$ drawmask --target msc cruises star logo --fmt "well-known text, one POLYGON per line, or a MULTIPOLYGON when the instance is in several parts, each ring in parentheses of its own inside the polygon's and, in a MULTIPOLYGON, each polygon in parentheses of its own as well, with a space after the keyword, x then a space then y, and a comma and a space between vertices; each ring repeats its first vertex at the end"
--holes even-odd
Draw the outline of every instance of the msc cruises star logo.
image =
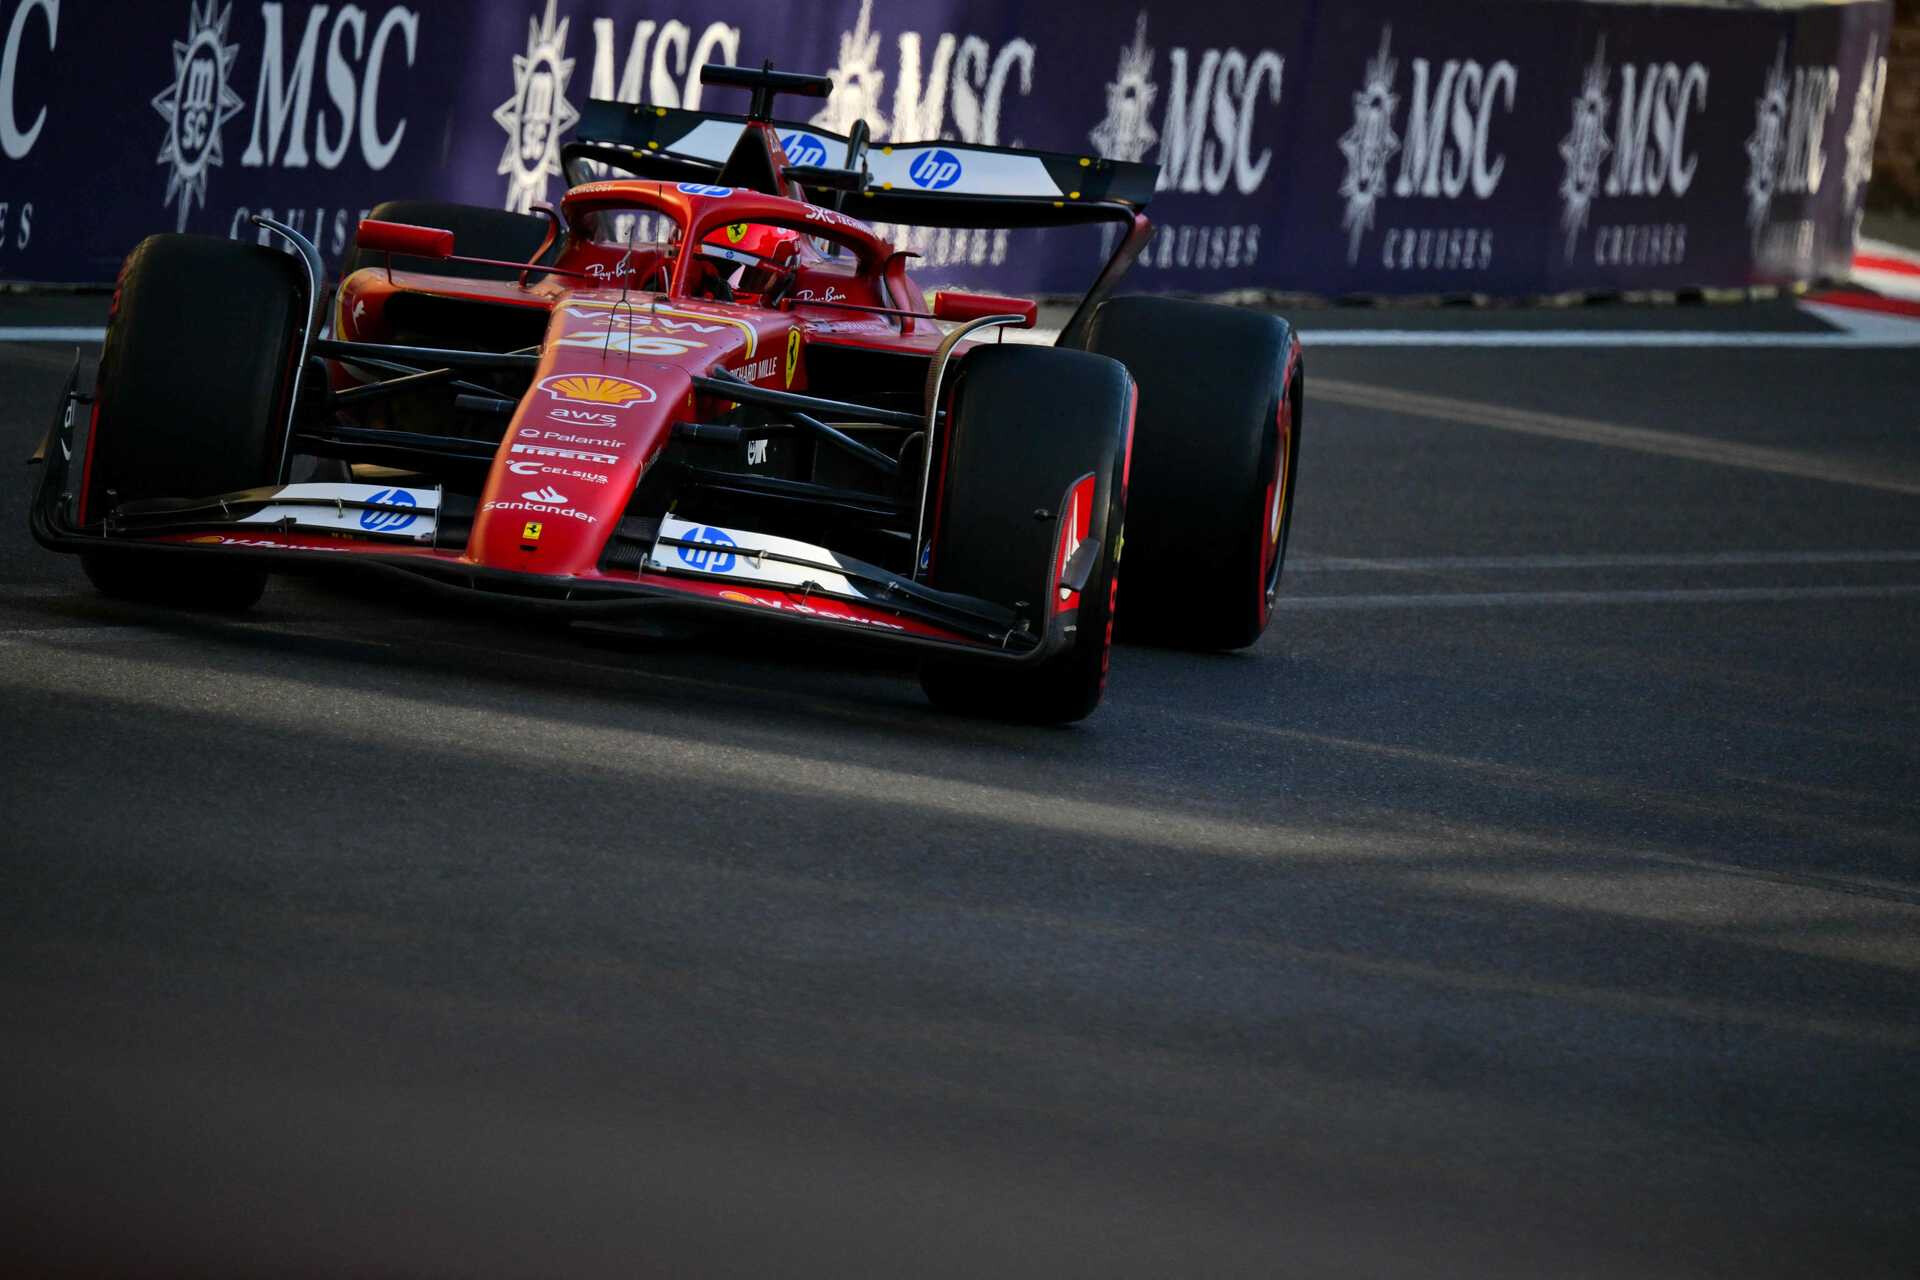
POLYGON ((535 200, 545 198, 548 177, 561 175, 559 157, 560 137, 576 123, 580 116, 564 95, 575 61, 564 56, 570 18, 556 21, 555 0, 548 0, 544 18, 530 17, 527 54, 514 54, 515 95, 495 110, 492 116, 509 135, 497 172, 509 178, 505 209, 527 213, 535 200))
POLYGON ((1762 96, 1756 100, 1756 117, 1754 131, 1744 145, 1751 165, 1745 187, 1748 200, 1748 220, 1756 246, 1769 213, 1784 147, 1787 118, 1788 77, 1786 67, 1786 43, 1781 41, 1775 64, 1770 70, 1762 96))
POLYGON ((1393 91, 1398 62, 1389 55, 1391 26, 1383 26, 1380 53, 1367 63, 1363 90, 1353 95, 1354 123, 1338 142, 1347 162, 1347 170, 1338 192, 1347 202, 1343 225, 1350 235, 1349 264, 1357 262, 1361 239, 1373 227, 1375 206, 1385 189, 1389 161, 1400 149, 1400 140, 1391 127, 1399 99, 1393 91))
POLYGON ((1855 209, 1858 195, 1865 188, 1873 173, 1873 143, 1880 119, 1887 77, 1887 59, 1877 53, 1877 33, 1871 37, 1860 84, 1857 90, 1849 127, 1845 136, 1846 162, 1843 178, 1848 209, 1855 209))
POLYGON ((1146 42, 1147 15, 1142 11, 1138 17, 1134 42, 1122 48, 1115 80, 1106 86, 1107 115, 1091 132, 1089 137, 1098 153, 1105 158, 1133 162, 1140 161, 1159 139, 1150 121, 1151 111, 1159 90, 1152 78, 1155 52, 1146 42))
POLYGON ((880 36, 870 29, 872 0, 863 0, 855 28, 840 37, 837 64, 829 74, 834 87, 827 106, 811 119, 811 123, 838 133, 849 133, 856 121, 865 120, 874 140, 886 136, 888 121, 880 107, 885 76, 878 68, 880 36))
POLYGON ((184 231, 193 204, 205 205, 207 169, 223 164, 221 129, 245 104, 229 87, 229 77, 240 49, 224 43, 231 15, 231 4, 215 13, 213 0, 190 6, 187 40, 172 42, 174 78, 165 90, 152 99, 152 105, 169 126, 157 162, 171 167, 163 205, 178 201, 177 230, 184 231))
POLYGON ((1563 204, 1561 224, 1566 235, 1565 258, 1572 260, 1580 232, 1586 228, 1592 201, 1598 190, 1602 164, 1613 147, 1603 124, 1611 103, 1606 92, 1610 71, 1605 59, 1605 41, 1601 40, 1585 77, 1582 93, 1574 99, 1571 130, 1558 146, 1566 167, 1559 191, 1563 204))

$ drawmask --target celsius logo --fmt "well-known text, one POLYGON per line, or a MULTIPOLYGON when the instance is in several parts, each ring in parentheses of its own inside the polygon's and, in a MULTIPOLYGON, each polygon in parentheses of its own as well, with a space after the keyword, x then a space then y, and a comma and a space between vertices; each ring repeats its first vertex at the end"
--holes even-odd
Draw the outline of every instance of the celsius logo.
POLYGON ((909 169, 909 177, 919 187, 935 190, 951 187, 962 176, 962 165, 958 158, 948 150, 938 149, 923 153, 915 159, 909 169))
POLYGON ((372 532, 389 533, 403 531, 415 522, 417 502, 405 489, 381 489, 368 500, 370 504, 390 506, 399 510, 385 510, 367 509, 360 514, 359 522, 362 527, 372 532))
POLYGON ((821 166, 827 163, 827 149, 821 141, 809 134, 794 132, 781 138, 781 145, 790 164, 798 166, 821 166))
POLYGON ((700 572, 727 573, 733 569, 737 558, 730 549, 737 545, 725 531, 711 527, 698 527, 689 532, 685 542, 677 547, 678 556, 683 563, 700 572))
POLYGON ((548 177, 560 175, 559 151, 560 136, 578 122, 578 113, 565 96, 575 60, 564 57, 570 19, 556 20, 554 0, 548 0, 544 18, 530 18, 527 53, 513 55, 515 95, 493 111, 493 117, 509 136, 497 172, 509 178, 505 208, 519 213, 530 212, 533 201, 545 198, 548 177))
POLYGON ((158 162, 172 167, 163 204, 178 202, 177 230, 184 231, 194 202, 205 205, 207 169, 223 164, 221 130, 245 105, 229 86, 229 78, 239 51, 238 45, 224 44, 231 16, 231 4, 215 14, 213 0, 191 6, 187 40, 173 42, 174 79, 170 85, 151 100, 155 109, 169 124, 158 162))

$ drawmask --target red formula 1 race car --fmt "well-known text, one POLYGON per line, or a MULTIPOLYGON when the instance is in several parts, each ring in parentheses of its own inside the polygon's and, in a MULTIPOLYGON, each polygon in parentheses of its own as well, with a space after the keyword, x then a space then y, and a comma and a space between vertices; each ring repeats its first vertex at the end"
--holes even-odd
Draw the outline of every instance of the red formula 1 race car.
POLYGON ((773 119, 775 94, 828 95, 826 77, 709 65, 702 81, 753 92, 746 117, 594 101, 564 153, 570 190, 540 217, 410 201, 383 205, 362 225, 331 306, 317 250, 290 227, 256 217, 294 252, 205 237, 156 235, 136 248, 122 269, 93 396, 71 381, 45 446, 31 525, 43 546, 76 553, 104 592, 213 607, 250 605, 270 571, 363 570, 520 610, 593 618, 672 610, 795 626, 919 650, 924 688, 944 708, 1031 721, 1074 721, 1093 710, 1104 688, 1124 543, 1129 633, 1209 650, 1250 645, 1268 624, 1286 546, 1301 418, 1300 348, 1284 320, 1168 299, 1107 297, 1147 241, 1154 166, 948 142, 880 146, 773 119), (1032 301, 947 291, 928 299, 868 220, 969 229, 1119 223, 1118 249, 1053 346, 982 341, 998 327, 1034 325, 1032 301))

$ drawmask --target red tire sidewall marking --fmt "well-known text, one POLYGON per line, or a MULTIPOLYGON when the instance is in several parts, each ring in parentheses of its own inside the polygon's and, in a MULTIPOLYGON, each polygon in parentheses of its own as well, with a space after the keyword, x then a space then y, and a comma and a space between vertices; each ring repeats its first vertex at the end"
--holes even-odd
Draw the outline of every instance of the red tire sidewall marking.
POLYGON ((1273 602, 1268 592, 1268 583, 1275 558, 1279 553, 1280 533, 1285 523, 1285 506, 1291 479, 1289 466, 1292 431, 1292 382, 1295 372, 1294 360, 1290 359, 1278 398, 1278 406, 1275 413, 1276 455, 1275 466, 1264 491, 1260 511, 1262 552, 1256 566, 1257 616, 1259 627, 1263 629, 1270 620, 1273 602))

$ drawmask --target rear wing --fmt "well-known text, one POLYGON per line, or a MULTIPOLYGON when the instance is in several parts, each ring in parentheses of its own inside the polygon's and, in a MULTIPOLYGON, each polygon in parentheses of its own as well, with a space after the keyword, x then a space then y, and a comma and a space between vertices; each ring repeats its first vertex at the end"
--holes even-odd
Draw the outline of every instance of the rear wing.
MULTIPOLYGON (((842 208, 865 219, 921 226, 983 228, 1060 226, 1131 219, 1152 200, 1159 166, 1098 157, 945 141, 870 145, 810 124, 771 121, 790 163, 795 166, 865 168, 872 177, 865 191, 847 194, 842 208)), ((574 139, 562 149, 570 186, 580 180, 574 168, 581 159, 611 164, 640 176, 711 181, 732 155, 751 117, 592 99, 582 108, 574 139)))

